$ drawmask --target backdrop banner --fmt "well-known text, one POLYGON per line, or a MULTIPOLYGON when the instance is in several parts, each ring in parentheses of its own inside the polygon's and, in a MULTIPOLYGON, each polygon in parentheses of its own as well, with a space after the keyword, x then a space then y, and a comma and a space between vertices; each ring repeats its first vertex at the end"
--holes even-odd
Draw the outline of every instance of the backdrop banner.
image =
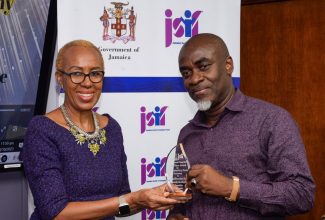
MULTIPOLYGON (((197 109, 195 104, 189 97, 183 85, 182 79, 178 69, 178 54, 181 47, 190 37, 199 33, 209 32, 217 34, 224 39, 233 58, 235 68, 233 77, 234 85, 239 86, 240 24, 240 0, 207 0, 203 1, 189 0, 185 2, 180 0, 146 1, 132 0, 117 2, 102 0, 58 0, 58 38, 57 45, 59 49, 67 42, 77 39, 84 39, 93 42, 101 51, 104 57, 105 65, 105 75, 103 91, 101 98, 94 110, 100 113, 108 113, 120 123, 123 133, 125 150, 128 157, 127 162, 131 189, 135 190, 157 186, 165 181, 164 172, 167 154, 172 147, 176 145, 179 131, 194 115, 197 109)), ((145 210, 138 214, 124 219, 166 219, 167 211, 157 211, 145 210)), ((64 94, 52 93, 51 101, 60 105, 63 101, 64 94)))

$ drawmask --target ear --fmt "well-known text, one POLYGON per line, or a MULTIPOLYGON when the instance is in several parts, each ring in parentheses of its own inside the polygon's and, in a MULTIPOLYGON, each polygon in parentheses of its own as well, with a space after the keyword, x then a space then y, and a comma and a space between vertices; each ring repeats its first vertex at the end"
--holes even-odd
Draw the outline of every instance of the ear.
POLYGON ((233 63, 232 57, 230 56, 229 55, 226 59, 226 65, 225 63, 226 73, 230 76, 231 76, 234 68, 233 63))
POLYGON ((59 87, 63 87, 63 78, 62 73, 61 73, 57 71, 55 73, 55 77, 58 84, 59 85, 61 86, 59 87))

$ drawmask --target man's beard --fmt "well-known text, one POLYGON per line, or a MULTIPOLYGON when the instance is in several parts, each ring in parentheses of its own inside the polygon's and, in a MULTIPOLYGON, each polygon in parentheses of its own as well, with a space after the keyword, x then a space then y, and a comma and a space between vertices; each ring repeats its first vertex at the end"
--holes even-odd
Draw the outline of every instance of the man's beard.
POLYGON ((200 111, 205 111, 209 110, 212 104, 213 103, 209 100, 201 100, 197 101, 197 106, 199 110, 200 111))

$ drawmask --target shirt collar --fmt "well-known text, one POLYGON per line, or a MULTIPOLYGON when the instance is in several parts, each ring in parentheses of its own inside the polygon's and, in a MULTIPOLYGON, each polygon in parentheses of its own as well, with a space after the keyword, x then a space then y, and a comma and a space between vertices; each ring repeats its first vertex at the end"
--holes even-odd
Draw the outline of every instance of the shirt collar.
POLYGON ((244 94, 238 89, 237 88, 234 95, 226 106, 226 108, 230 110, 231 111, 238 111, 236 112, 244 111, 244 106, 246 98, 244 94))
MULTIPOLYGON (((244 110, 244 106, 246 98, 244 94, 238 89, 237 88, 234 95, 228 103, 225 108, 230 111, 237 112, 245 111, 244 110)), ((197 111, 197 112, 192 120, 188 121, 191 123, 193 123, 196 125, 205 126, 203 127, 208 127, 208 126, 204 124, 204 113, 201 111, 197 111)))

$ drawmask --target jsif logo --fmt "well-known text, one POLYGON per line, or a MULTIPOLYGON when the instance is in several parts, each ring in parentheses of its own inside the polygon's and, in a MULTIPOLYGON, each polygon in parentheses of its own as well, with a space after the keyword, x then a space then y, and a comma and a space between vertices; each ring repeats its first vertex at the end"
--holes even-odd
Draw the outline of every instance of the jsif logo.
POLYGON ((145 131, 153 131, 166 130, 170 130, 165 128, 166 122, 166 111, 168 107, 169 106, 161 106, 163 107, 156 106, 153 111, 147 111, 147 108, 144 106, 143 105, 140 109, 140 131, 142 135, 145 131))
POLYGON ((197 11, 193 12, 189 10, 185 10, 184 15, 182 16, 175 15, 173 20, 173 11, 170 9, 166 9, 165 12, 166 17, 165 20, 165 46, 168 47, 173 43, 176 44, 183 44, 183 42, 173 42, 173 36, 180 38, 185 36, 186 38, 190 38, 190 37, 198 34, 199 32, 199 21, 198 19, 202 11, 197 11))
POLYGON ((147 182, 160 182, 165 180, 166 167, 166 163, 167 157, 159 158, 161 157, 156 157, 154 161, 154 162, 149 161, 148 162, 146 158, 142 158, 141 161, 141 185, 145 184, 147 182))
POLYGON ((144 209, 141 213, 141 220, 151 220, 166 219, 166 210, 160 211, 155 211, 147 209, 144 209))

